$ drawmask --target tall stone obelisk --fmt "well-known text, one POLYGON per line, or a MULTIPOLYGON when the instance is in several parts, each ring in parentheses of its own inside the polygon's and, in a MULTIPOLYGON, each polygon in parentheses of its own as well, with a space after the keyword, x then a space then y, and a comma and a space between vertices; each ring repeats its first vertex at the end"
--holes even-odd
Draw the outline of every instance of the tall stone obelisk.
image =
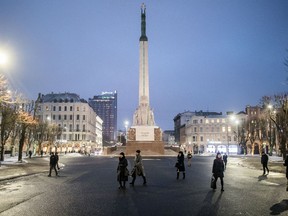
POLYGON ((139 41, 140 48, 139 51, 139 103, 138 107, 135 112, 133 118, 133 125, 136 126, 141 126, 139 125, 148 126, 153 126, 155 125, 153 112, 150 107, 149 96, 149 78, 148 55, 148 39, 146 35, 146 8, 144 4, 142 4, 141 9, 141 35, 139 41))
POLYGON ((150 108, 149 89, 149 78, 148 55, 148 39, 146 35, 146 8, 144 4, 142 4, 141 9, 141 35, 139 41, 139 103, 137 108, 133 116, 133 123, 131 127, 128 132, 128 137, 126 145, 126 154, 130 155, 135 153, 137 149, 141 150, 143 155, 160 154, 164 154, 164 144, 162 141, 162 133, 160 128, 155 125, 154 116, 152 109, 150 108))

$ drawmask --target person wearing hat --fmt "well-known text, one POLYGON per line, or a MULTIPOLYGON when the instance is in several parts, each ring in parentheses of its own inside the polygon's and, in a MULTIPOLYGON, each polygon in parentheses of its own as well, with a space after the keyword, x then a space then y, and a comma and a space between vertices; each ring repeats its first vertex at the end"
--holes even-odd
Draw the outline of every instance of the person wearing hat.
POLYGON ((145 175, 144 168, 142 161, 142 155, 141 157, 140 152, 142 151, 138 150, 137 149, 134 161, 134 167, 131 174, 132 174, 133 179, 131 183, 130 183, 133 187, 134 185, 134 183, 136 179, 137 174, 138 176, 142 176, 143 180, 143 185, 146 185, 146 179, 145 175))
POLYGON ((119 161, 117 169, 117 179, 119 183, 119 189, 125 189, 126 187, 126 181, 128 181, 128 178, 129 172, 127 168, 128 164, 126 157, 125 159, 125 155, 122 151, 119 155, 119 161))

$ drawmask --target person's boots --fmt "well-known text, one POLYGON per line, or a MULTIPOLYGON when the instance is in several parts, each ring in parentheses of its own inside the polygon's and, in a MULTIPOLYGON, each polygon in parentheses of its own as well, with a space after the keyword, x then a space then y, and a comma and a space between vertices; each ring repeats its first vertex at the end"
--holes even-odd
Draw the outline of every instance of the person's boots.
POLYGON ((225 191, 224 190, 224 188, 222 184, 221 186, 221 192, 225 191))
POLYGON ((185 172, 183 172, 183 179, 185 179, 185 172))
POLYGON ((177 172, 177 181, 179 178, 179 172, 177 172))
POLYGON ((136 177, 133 177, 132 183, 131 181, 130 183, 133 187, 134 185, 134 184, 136 177))
POLYGON ((146 177, 145 176, 141 176, 143 177, 143 185, 146 185, 147 184, 146 179, 146 177))

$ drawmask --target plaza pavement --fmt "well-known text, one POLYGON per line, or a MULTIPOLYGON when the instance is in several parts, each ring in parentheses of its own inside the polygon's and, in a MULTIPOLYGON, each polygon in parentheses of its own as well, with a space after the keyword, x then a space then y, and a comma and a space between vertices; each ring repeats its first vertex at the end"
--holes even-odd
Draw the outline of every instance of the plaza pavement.
MULTIPOLYGON (((24 157, 22 163, 17 162, 17 157, 12 157, 6 156, 4 162, 1 162, 0 171, 0 182, 2 181, 14 179, 19 177, 32 175, 40 173, 47 173, 48 175, 49 169, 49 156, 45 156, 41 157, 37 156, 30 159, 28 157, 24 157)), ((229 163, 235 163, 240 166, 261 171, 262 170, 261 159, 259 155, 254 156, 248 155, 245 156, 241 155, 235 156, 228 156, 228 162, 227 166, 229 166, 229 163)), ((287 168, 283 166, 283 161, 282 157, 274 156, 270 156, 268 166, 271 172, 276 172, 285 173, 287 168)), ((73 157, 84 156, 77 153, 72 153, 65 155, 59 155, 60 159, 59 162, 60 168, 66 165, 61 163, 61 157, 73 157)), ((171 153, 171 152, 164 156, 176 157, 177 153, 171 153)), ((212 155, 196 155, 193 157, 203 157, 210 156, 212 155)), ((116 151, 112 155, 108 155, 108 157, 112 157, 118 155, 116 151)), ((154 155, 160 157, 160 156, 154 155)))

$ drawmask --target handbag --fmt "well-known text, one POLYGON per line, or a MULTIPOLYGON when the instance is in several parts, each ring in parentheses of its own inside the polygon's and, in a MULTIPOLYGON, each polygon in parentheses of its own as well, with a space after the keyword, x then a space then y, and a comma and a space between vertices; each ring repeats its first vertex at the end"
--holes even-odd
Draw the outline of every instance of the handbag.
POLYGON ((212 175, 211 180, 210 186, 212 189, 216 189, 216 183, 214 175, 212 175))
POLYGON ((176 169, 177 168, 179 167, 179 163, 177 161, 175 164, 176 169))

